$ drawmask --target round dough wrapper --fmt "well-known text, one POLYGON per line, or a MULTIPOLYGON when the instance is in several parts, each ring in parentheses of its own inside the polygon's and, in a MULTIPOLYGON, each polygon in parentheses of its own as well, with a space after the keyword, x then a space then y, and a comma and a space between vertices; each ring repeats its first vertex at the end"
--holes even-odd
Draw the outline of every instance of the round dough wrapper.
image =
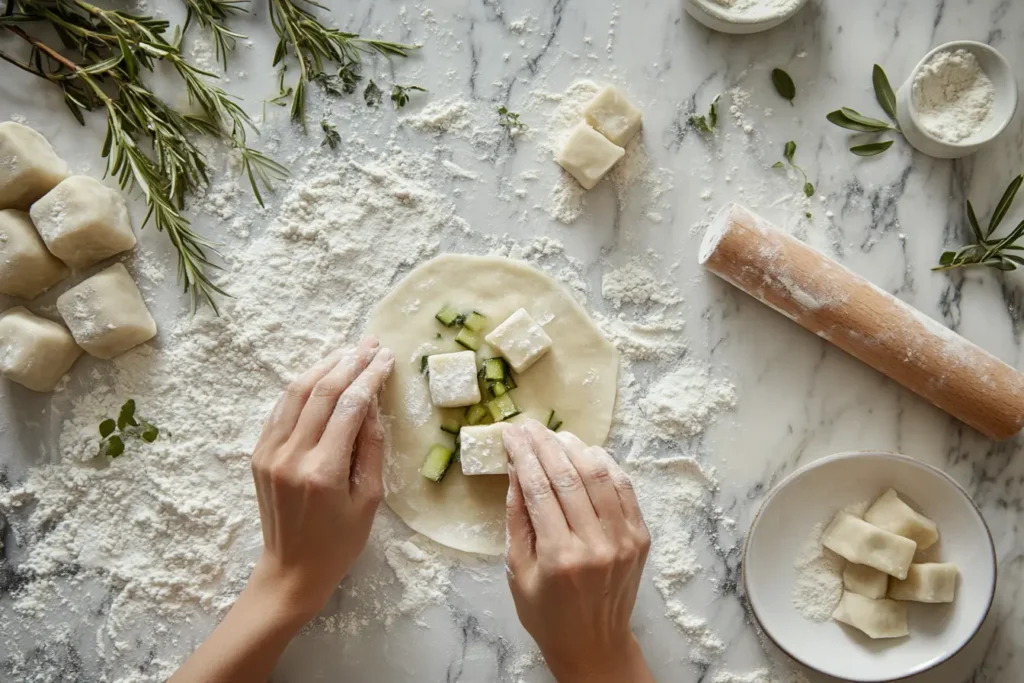
MULTIPOLYGON (((386 500, 392 510, 414 530, 442 544, 466 552, 500 556, 505 551, 505 500, 509 480, 504 476, 464 476, 458 463, 453 463, 440 484, 428 480, 418 473, 432 443, 451 444, 451 438, 439 430, 443 418, 463 416, 465 408, 439 409, 431 405, 426 380, 419 370, 422 355, 464 350, 454 342, 455 328, 445 329, 433 316, 446 304, 463 311, 476 310, 487 316, 486 334, 519 308, 525 308, 553 340, 552 350, 516 379, 518 386, 511 394, 523 413, 511 422, 533 417, 544 423, 550 410, 555 410, 564 427, 590 445, 601 445, 608 436, 614 407, 619 359, 617 349, 605 339, 583 309, 559 283, 529 265, 502 258, 448 254, 439 256, 413 270, 378 306, 367 324, 367 333, 375 335, 396 354, 395 369, 381 396, 381 412, 391 440, 384 471, 386 500)), ((477 354, 478 360, 499 355, 483 342, 477 354)))

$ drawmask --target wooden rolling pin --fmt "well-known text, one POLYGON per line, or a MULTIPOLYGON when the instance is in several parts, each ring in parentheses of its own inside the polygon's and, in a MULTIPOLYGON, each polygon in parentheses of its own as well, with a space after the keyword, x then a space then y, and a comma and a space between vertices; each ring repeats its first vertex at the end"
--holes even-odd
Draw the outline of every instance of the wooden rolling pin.
POLYGON ((1005 439, 1018 434, 1024 425, 1024 375, 987 352, 863 278, 740 206, 730 205, 719 212, 707 230, 700 247, 699 260, 707 269, 993 439, 1005 439))

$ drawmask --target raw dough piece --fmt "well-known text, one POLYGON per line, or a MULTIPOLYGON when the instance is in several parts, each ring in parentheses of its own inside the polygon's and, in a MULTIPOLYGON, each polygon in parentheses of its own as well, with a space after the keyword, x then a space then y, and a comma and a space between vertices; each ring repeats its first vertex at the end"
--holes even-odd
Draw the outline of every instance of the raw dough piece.
POLYGON ((936 524, 931 520, 915 511, 902 501, 895 490, 889 489, 869 507, 865 514, 864 519, 868 523, 895 534, 914 540, 920 550, 929 548, 938 541, 939 535, 936 524))
POLYGON ((427 359, 429 389, 433 405, 445 408, 470 406, 480 402, 481 396, 477 374, 476 353, 468 351, 430 355, 427 359))
MULTIPOLYGON (((553 408, 566 428, 590 445, 602 445, 609 431, 617 386, 618 353, 561 284, 526 264, 498 257, 479 257, 448 254, 434 259, 413 270, 377 307, 366 328, 396 354, 396 366, 381 397, 381 409, 392 440, 385 463, 384 477, 387 503, 411 528, 441 543, 463 551, 499 555, 505 550, 505 497, 509 480, 503 476, 465 476, 459 467, 451 467, 440 484, 427 480, 418 472, 432 444, 438 442, 442 417, 461 419, 465 410, 431 408, 426 383, 419 371, 422 355, 459 350, 450 335, 432 316, 446 303, 458 310, 477 310, 492 320, 503 320, 519 308, 526 308, 545 323, 545 331, 553 341, 553 348, 517 381, 519 386, 510 393, 523 412, 511 422, 530 417, 543 422, 553 408), (441 331, 445 339, 434 338, 441 331)), ((478 360, 498 355, 486 344, 481 344, 478 360)))
POLYGON ((50 251, 72 268, 86 268, 104 259, 134 247, 136 243, 125 202, 120 193, 87 176, 70 176, 31 206, 31 217, 50 251))
POLYGON ((874 639, 893 638, 908 636, 907 612, 905 604, 889 599, 874 600, 846 590, 833 615, 834 619, 858 629, 874 639))
POLYGON ((3 376, 32 390, 40 392, 51 392, 82 353, 67 329, 55 322, 36 316, 23 307, 14 307, 0 315, 0 372, 3 376))
POLYGON ((486 342, 499 351, 516 373, 523 373, 551 349, 552 341, 544 330, 529 314, 525 309, 518 309, 485 337, 486 342))
POLYGON ((641 111, 632 105, 615 86, 607 86, 585 108, 583 114, 588 124, 603 135, 614 144, 624 148, 641 127, 641 111))
POLYGON ((31 128, 12 121, 0 122, 0 209, 11 208, 27 211, 32 204, 69 175, 68 165, 59 158, 44 136, 31 128))
POLYGON ((886 597, 889 583, 889 575, 874 568, 859 564, 848 562, 844 568, 843 577, 843 582, 845 590, 873 599, 880 599, 886 597))
POLYGON ((0 293, 25 299, 33 299, 67 276, 69 272, 66 266, 49 252, 32 224, 28 213, 14 209, 0 210, 0 293))
POLYGON ((867 565, 901 579, 905 579, 917 546, 913 541, 878 528, 848 513, 840 511, 824 533, 822 541, 823 545, 851 562, 867 565))
POLYGON ((157 329, 139 290, 124 265, 117 263, 70 289, 57 299, 57 307, 79 345, 90 354, 98 358, 111 359, 156 336, 157 329))
POLYGON ((556 157, 556 161, 567 171, 587 190, 592 189, 624 154, 624 149, 614 144, 584 122, 574 128, 556 157))
POLYGON ((957 583, 960 571, 957 566, 951 563, 916 563, 911 565, 906 580, 893 580, 889 590, 889 597, 894 600, 911 601, 930 603, 950 603, 954 601, 957 583))
POLYGON ((468 475, 491 475, 506 474, 507 468, 507 456, 503 441, 503 422, 489 425, 463 426, 460 430, 460 458, 463 474, 468 475))

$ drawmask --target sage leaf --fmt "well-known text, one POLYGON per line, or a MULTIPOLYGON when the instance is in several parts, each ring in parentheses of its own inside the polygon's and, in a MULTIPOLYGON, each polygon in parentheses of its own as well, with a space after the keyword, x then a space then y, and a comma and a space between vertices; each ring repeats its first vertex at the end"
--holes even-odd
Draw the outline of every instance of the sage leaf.
POLYGON ((116 426, 114 419, 104 419, 99 425, 99 433, 101 438, 105 438, 109 436, 114 432, 116 426))
POLYGON ((783 98, 789 101, 792 106, 796 94, 796 87, 794 82, 790 75, 785 71, 776 67, 771 73, 771 79, 778 94, 783 98))
POLYGON ((109 441, 107 443, 105 454, 110 457, 115 458, 123 454, 125 448, 124 443, 120 436, 115 435, 110 437, 109 441))
POLYGON ((1010 184, 1005 191, 996 208, 991 219, 987 234, 986 236, 991 236, 995 231, 1005 216, 1013 202, 1016 194, 1024 181, 1024 175, 1018 175, 1010 184))
POLYGON ((875 64, 873 68, 872 79, 877 101, 881 107, 892 120, 898 125, 897 110, 897 104, 895 95, 888 79, 884 71, 880 65, 875 64))
POLYGON ((881 132, 894 129, 889 125, 884 122, 861 115, 853 110, 847 108, 843 108, 829 113, 826 117, 828 121, 842 128, 859 132, 881 132))
POLYGON ((856 155, 864 157, 874 156, 882 153, 889 149, 893 144, 894 140, 886 140, 888 141, 870 143, 851 147, 850 151, 856 155))
POLYGON ((813 184, 809 182, 805 182, 803 190, 804 190, 804 193, 808 198, 813 196, 815 193, 815 188, 813 184))
POLYGON ((782 161, 778 161, 773 164, 771 168, 776 169, 781 169, 785 166, 783 162, 782 161))

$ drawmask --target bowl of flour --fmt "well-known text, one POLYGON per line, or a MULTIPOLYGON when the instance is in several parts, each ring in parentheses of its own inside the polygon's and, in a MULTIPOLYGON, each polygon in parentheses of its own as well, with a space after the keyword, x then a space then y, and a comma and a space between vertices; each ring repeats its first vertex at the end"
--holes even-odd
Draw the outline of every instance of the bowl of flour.
POLYGON ((1017 107, 1018 95, 1016 80, 1006 59, 995 49, 985 44, 972 41, 957 41, 939 46, 928 53, 915 68, 897 94, 897 111, 901 129, 909 142, 921 152, 937 158, 959 158, 972 154, 1003 132, 1013 117, 1017 107))
POLYGON ((789 19, 805 5, 808 0, 684 0, 685 9, 695 19, 709 28, 721 32, 736 34, 746 34, 764 31, 775 27, 789 19))

